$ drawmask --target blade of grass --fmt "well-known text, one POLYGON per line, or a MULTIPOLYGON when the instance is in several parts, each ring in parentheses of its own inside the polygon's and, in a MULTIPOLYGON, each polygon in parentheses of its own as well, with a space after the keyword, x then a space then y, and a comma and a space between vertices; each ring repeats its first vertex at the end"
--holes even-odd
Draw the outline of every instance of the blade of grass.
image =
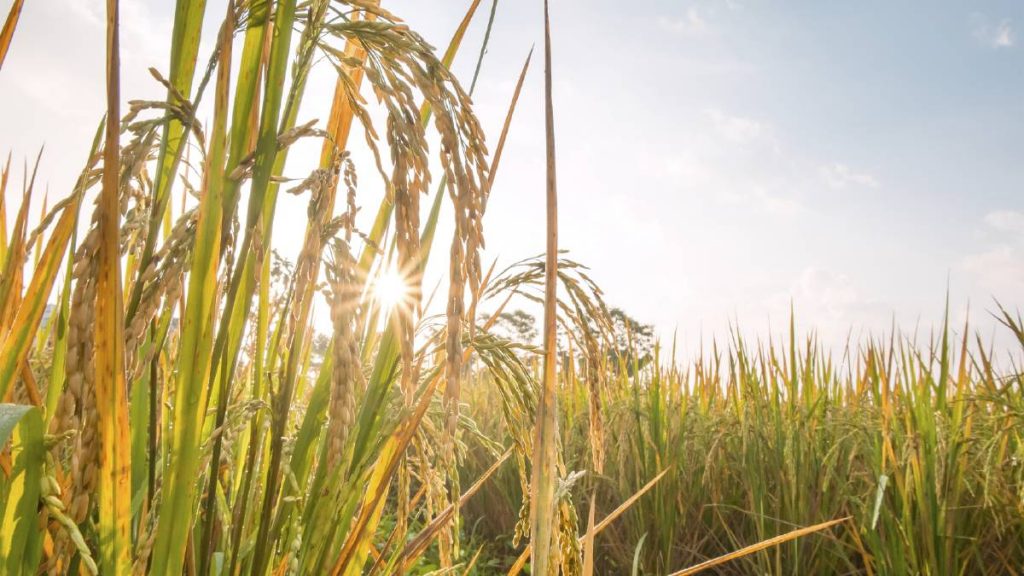
MULTIPOLYGON (((253 147, 253 139, 258 129, 257 118, 260 87, 259 82, 268 53, 264 48, 268 45, 269 31, 268 17, 269 7, 267 3, 261 3, 251 7, 243 45, 232 113, 230 148, 225 171, 223 221, 228 222, 233 221, 239 200, 240 183, 229 177, 253 147)), ((250 428, 250 441, 243 481, 233 514, 231 541, 231 561, 228 573, 235 574, 238 560, 241 539, 246 517, 255 458, 262 414, 256 413, 250 428)), ((266 342, 267 326, 266 294, 269 272, 269 259, 260 268, 260 298, 258 307, 256 333, 259 342, 266 342)), ((263 346, 257 346, 255 352, 252 398, 262 398, 263 346)), ((217 341, 214 347, 213 362, 215 367, 227 336, 222 322, 217 341)), ((222 378, 218 384, 226 387, 229 383, 222 378)), ((229 395, 226 390, 218 394, 229 395)), ((218 406, 222 399, 218 396, 218 406)), ((221 441, 218 435, 217 444, 221 441)))
POLYGON ((0 397, 5 397, 26 360, 37 329, 41 321, 50 292, 55 281, 77 218, 77 201, 67 207, 55 227, 34 273, 27 292, 28 298, 21 302, 9 327, 5 333, 0 335, 0 397))
POLYGON ((0 31, 0 70, 2 67, 9 49, 20 15, 25 0, 14 0, 3 27, 0 31))
POLYGON ((97 490, 99 514, 99 565, 102 572, 108 574, 127 574, 131 569, 130 502, 130 441, 124 365, 124 349, 122 295, 120 276, 119 190, 120 186, 120 161, 119 0, 107 0, 107 109, 102 188, 99 203, 99 236, 94 336, 95 388, 100 445, 99 476, 97 490))
POLYGON ((597 492, 595 487, 591 492, 590 497, 589 509, 587 527, 582 544, 584 552, 583 572, 583 576, 593 576, 594 566, 595 519, 596 513, 596 500, 597 492))
POLYGON ((7 223, 6 190, 10 168, 11 154, 9 153, 5 164, 2 170, 0 170, 0 270, 4 269, 6 265, 8 248, 7 223))
POLYGON ((22 203, 19 209, 9 243, 3 272, 0 276, 0 326, 11 326, 13 318, 17 311, 20 302, 25 260, 27 255, 27 226, 30 204, 39 163, 42 153, 41 149, 35 163, 35 167, 22 195, 22 203))
POLYGON ((531 47, 518 78, 511 102, 509 106, 495 150, 491 163, 486 190, 488 198, 494 183, 507 137, 510 129, 511 123, 531 61, 533 52, 533 48, 531 47))
MULTIPOLYGON (((228 109, 231 69, 231 34, 234 28, 235 3, 229 0, 225 18, 218 37, 220 48, 215 95, 213 128, 206 168, 204 172, 205 183, 201 194, 193 257, 189 278, 187 315, 184 319, 182 337, 179 353, 179 374, 191 379, 196 374, 207 374, 210 367, 213 332, 216 321, 218 286, 223 221, 222 220, 227 133, 228 109)), ((215 468, 210 474, 208 492, 205 509, 207 518, 199 548, 199 573, 208 574, 213 552, 213 532, 217 516, 217 484, 219 475, 215 468)), ((211 457, 212 462, 220 462, 220 442, 215 442, 211 457)), ((218 421, 223 422, 224 410, 218 405, 218 421)), ((185 384, 179 381, 179 388, 185 384)))
POLYGON ((844 517, 791 531, 786 533, 743 548, 734 552, 715 558, 694 566, 673 573, 668 576, 689 576, 765 549, 782 544, 813 533, 821 531, 851 519, 851 517, 844 517))
POLYGON ((537 403, 537 408, 531 488, 531 544, 534 550, 532 572, 542 576, 551 572, 558 563, 557 552, 552 545, 556 507, 555 497, 557 478, 557 454, 558 418, 556 389, 557 383, 557 299, 558 231, 555 145, 552 90, 550 21, 547 0, 545 0, 545 123, 547 167, 546 187, 547 241, 545 272, 544 315, 543 335, 544 341, 543 380, 537 403))

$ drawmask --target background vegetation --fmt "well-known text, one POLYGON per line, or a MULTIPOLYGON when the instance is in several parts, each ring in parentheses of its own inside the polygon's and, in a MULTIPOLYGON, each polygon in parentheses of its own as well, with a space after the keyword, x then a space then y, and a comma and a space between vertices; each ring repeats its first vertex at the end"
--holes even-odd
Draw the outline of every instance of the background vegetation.
MULTIPOLYGON (((722 574, 1017 574, 1024 556, 1024 484, 1021 437, 1022 376, 1016 368, 1000 372, 991 350, 965 326, 956 339, 948 325, 931 341, 918 342, 899 334, 850 348, 840 357, 832 357, 813 340, 789 333, 786 344, 751 344, 736 337, 686 366, 675 366, 656 348, 652 363, 631 369, 625 356, 603 356, 596 377, 588 374, 583 358, 576 358, 561 375, 559 400, 564 460, 568 470, 589 471, 583 483, 597 493, 598 517, 603 517, 665 469, 669 472, 626 513, 596 538, 598 572, 664 574, 792 530, 835 518, 848 518, 834 529, 749 555, 717 569, 722 574), (599 415, 602 434, 598 452, 593 445, 594 413, 599 415), (600 411, 591 406, 596 385, 600 411)), ((466 527, 475 541, 497 543, 505 558, 517 555, 505 536, 513 527, 521 487, 505 469, 466 506, 466 527)), ((489 378, 482 374, 467 386, 467 411, 483 432, 500 439, 505 425, 488 400, 489 378)), ((1006 328, 1024 346, 1021 318, 1002 313, 1006 328)), ((466 463, 469 476, 484 468, 485 453, 476 449, 466 463)), ((577 508, 586 509, 590 491, 573 489, 577 508)))

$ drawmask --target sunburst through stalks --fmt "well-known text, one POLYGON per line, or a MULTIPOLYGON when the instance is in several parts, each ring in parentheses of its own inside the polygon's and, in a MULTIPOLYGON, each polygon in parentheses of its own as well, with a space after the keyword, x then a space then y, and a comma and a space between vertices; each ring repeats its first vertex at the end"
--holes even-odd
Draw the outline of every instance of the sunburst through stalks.
POLYGON ((394 266, 390 266, 380 272, 371 285, 372 293, 381 311, 385 317, 394 312, 402 314, 410 314, 416 302, 412 279, 409 274, 394 266))

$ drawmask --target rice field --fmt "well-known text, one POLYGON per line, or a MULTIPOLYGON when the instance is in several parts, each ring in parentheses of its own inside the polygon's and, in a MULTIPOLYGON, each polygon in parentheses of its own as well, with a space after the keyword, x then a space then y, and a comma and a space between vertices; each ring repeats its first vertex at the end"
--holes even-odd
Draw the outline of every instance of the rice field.
MULTIPOLYGON (((21 163, 14 149, 3 166, 0 187, 0 568, 2 574, 374 575, 407 574, 1018 574, 1024 565, 1024 376, 967 327, 949 325, 927 342, 900 334, 852 344, 841 355, 790 329, 787 343, 750 344, 737 333, 688 364, 603 300, 601 289, 560 244, 551 52, 559 30, 544 16, 545 42, 514 72, 503 125, 482 127, 472 107, 474 81, 448 71, 457 54, 483 62, 498 1, 467 0, 461 24, 438 51, 377 0, 231 0, 216 14, 201 0, 176 0, 168 67, 149 71, 167 98, 141 101, 121 93, 119 0, 106 0, 106 98, 74 189, 50 195, 40 184, 38 156, 21 163), (488 200, 530 67, 543 68, 545 108, 545 254, 510 264, 483 261, 488 200), (337 77, 332 96, 305 90, 313 66, 328 67, 337 77), (433 294, 422 278, 436 251, 447 251, 445 282, 433 294), (297 172, 288 152, 299 142, 315 142, 320 157, 297 172), (285 198, 307 206, 304 222, 285 221, 279 208, 285 198), (276 250, 283 234, 303 238, 297 258, 283 258, 276 250), (462 44, 472 22, 487 26, 482 47, 462 44), (212 22, 219 31, 204 54, 199 33, 212 22), (318 108, 322 123, 299 115, 318 108)), ((0 64, 17 51, 23 0, 13 0, 0 37, 0 64)), ((1024 323, 1014 311, 1001 310, 1002 328, 1024 348, 1024 323)))
MULTIPOLYGON (((737 337, 688 365, 674 366, 655 357, 647 366, 633 371, 624 355, 603 356, 595 375, 581 355, 561 377, 559 391, 562 455, 566 470, 588 472, 575 483, 571 498, 582 512, 596 502, 597 518, 605 517, 665 471, 662 478, 595 539, 596 574, 666 574, 803 527, 841 518, 827 533, 812 535, 745 556, 709 574, 1016 574, 1022 559, 1022 470, 1020 450, 1021 374, 999 372, 983 343, 965 326, 957 339, 949 327, 933 340, 915 345, 908 335, 864 343, 839 360, 829 356, 814 340, 790 333, 785 344, 752 345, 737 337)), ((465 514, 472 539, 502 543, 499 566, 517 554, 511 541, 501 536, 513 530, 522 486, 511 470, 503 470, 469 503, 465 514)), ((492 438, 507 434, 505 421, 486 407, 491 379, 483 376, 467 385, 467 410, 485 435, 492 438)), ((470 477, 483 471, 491 452, 478 448, 466 459, 470 477)), ((1023 344, 1020 317, 1005 315, 1006 328, 1023 344)))

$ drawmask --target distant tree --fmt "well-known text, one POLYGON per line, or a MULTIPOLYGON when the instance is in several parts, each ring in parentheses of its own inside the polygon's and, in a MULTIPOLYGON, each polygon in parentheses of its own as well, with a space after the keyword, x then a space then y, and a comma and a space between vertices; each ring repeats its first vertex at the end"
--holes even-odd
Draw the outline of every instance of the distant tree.
POLYGON ((649 324, 644 324, 638 321, 619 308, 614 308, 609 311, 613 341, 611 354, 616 361, 625 361, 628 370, 632 371, 634 367, 634 360, 638 367, 642 367, 651 360, 655 342, 654 327, 649 324))
MULTIPOLYGON (((538 334, 536 317, 520 309, 511 312, 503 312, 499 314, 497 319, 494 324, 492 330, 501 335, 517 343, 533 344, 538 334)), ((485 315, 484 320, 490 319, 485 315)))
POLYGON ((310 366, 314 369, 319 369, 322 365, 325 358, 329 351, 330 339, 327 335, 317 332, 314 336, 311 343, 311 353, 310 366))
POLYGON ((312 352, 316 355, 322 357, 326 354, 328 346, 330 343, 330 338, 326 335, 318 332, 313 339, 312 346, 312 352))
MULTIPOLYGON (((654 327, 636 320, 620 308, 613 308, 607 311, 607 316, 602 320, 595 318, 587 318, 585 324, 590 334, 590 341, 593 345, 601 347, 608 360, 612 370, 624 369, 628 374, 632 374, 652 360, 655 341, 654 327)), ((578 350, 588 345, 588 340, 582 333, 582 328, 576 324, 571 330, 572 346, 578 350)), ((568 353, 569 335, 563 334, 559 341, 559 349, 564 358, 568 353)))

